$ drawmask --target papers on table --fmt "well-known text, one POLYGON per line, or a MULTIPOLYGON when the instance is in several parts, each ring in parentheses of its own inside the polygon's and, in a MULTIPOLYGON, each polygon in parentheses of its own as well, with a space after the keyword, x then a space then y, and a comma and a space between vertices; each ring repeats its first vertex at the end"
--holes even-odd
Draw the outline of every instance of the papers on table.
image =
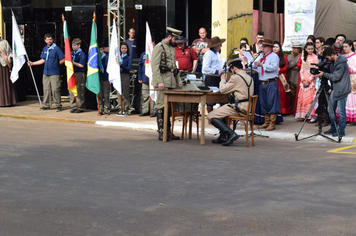
POLYGON ((214 86, 208 86, 210 91, 217 92, 219 92, 219 88, 214 86))
POLYGON ((187 74, 187 79, 192 80, 190 81, 196 80, 197 80, 197 79, 195 74, 187 74))

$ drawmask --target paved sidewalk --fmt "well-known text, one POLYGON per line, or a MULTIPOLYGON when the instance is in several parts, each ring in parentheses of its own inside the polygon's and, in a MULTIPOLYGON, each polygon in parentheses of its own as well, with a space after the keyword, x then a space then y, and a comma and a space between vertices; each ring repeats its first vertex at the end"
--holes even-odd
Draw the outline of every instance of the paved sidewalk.
MULTIPOLYGON (((156 131, 157 129, 156 118, 151 118, 147 116, 143 117, 139 117, 138 115, 130 115, 126 117, 118 117, 115 112, 108 116, 98 116, 96 110, 88 110, 82 113, 74 114, 68 112, 71 110, 69 102, 63 102, 63 111, 58 112, 53 108, 49 110, 41 111, 39 110, 40 106, 37 100, 31 100, 27 101, 21 102, 12 107, 0 107, 0 117, 9 117, 23 119, 50 120, 57 121, 73 122, 90 123, 103 126, 112 126, 130 128, 138 130, 142 129, 156 131)), ((267 132, 263 130, 255 130, 255 134, 259 134, 267 136, 274 139, 284 139, 295 140, 295 134, 299 132, 303 122, 295 121, 294 116, 290 115, 284 117, 284 122, 276 126, 276 130, 267 132)), ((342 143, 349 143, 356 142, 356 125, 347 125, 346 130, 346 136, 342 138, 342 143)), ((318 132, 318 128, 313 124, 306 123, 298 139, 309 136, 318 132)), ((217 129, 206 122, 206 127, 205 131, 206 135, 206 141, 210 143, 210 139, 213 139, 215 134, 217 134, 217 129)), ((174 129, 177 136, 181 131, 181 120, 176 120, 174 129)), ((317 136, 307 141, 330 141, 323 137, 317 136)), ((241 128, 238 128, 237 133, 240 134, 244 134, 241 128)), ((195 125, 193 125, 193 133, 195 133, 196 129, 195 125)), ((323 131, 327 130, 330 127, 324 127, 323 131)), ((195 134, 192 138, 196 138, 195 134)))

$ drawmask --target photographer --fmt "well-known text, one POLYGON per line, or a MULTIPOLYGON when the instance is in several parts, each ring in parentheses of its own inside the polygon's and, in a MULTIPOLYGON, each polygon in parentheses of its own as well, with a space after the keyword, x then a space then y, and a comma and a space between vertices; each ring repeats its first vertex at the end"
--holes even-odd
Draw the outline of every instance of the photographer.
POLYGON ((340 137, 345 136, 346 118, 346 112, 345 110, 347 97, 351 90, 351 85, 350 81, 349 68, 347 62, 347 58, 342 55, 336 54, 333 48, 329 47, 324 50, 323 54, 324 58, 328 59, 331 63, 330 68, 330 74, 322 71, 316 76, 319 77, 323 77, 329 79, 333 84, 333 89, 330 97, 333 109, 330 108, 329 111, 334 113, 334 116, 330 113, 330 117, 334 117, 337 108, 340 116, 340 120, 338 134, 334 122, 331 122, 331 128, 327 131, 324 132, 324 134, 331 134, 335 137, 339 135, 340 137))
MULTIPOLYGON (((318 116, 317 122, 315 126, 319 126, 320 125, 320 123, 323 127, 328 126, 329 120, 328 107, 327 98, 325 97, 330 95, 332 89, 329 84, 330 82, 328 84, 328 79, 323 76, 323 77, 317 79, 316 89, 320 89, 324 88, 327 94, 324 93, 324 90, 321 90, 320 95, 318 99, 318 106, 315 112, 318 116), (324 111, 325 111, 325 118, 323 123, 321 124, 321 123, 324 111)), ((330 73, 330 64, 331 62, 324 58, 322 54, 320 56, 320 63, 315 66, 320 68, 318 69, 314 69, 316 70, 314 74, 319 74, 321 70, 325 73, 330 73)))

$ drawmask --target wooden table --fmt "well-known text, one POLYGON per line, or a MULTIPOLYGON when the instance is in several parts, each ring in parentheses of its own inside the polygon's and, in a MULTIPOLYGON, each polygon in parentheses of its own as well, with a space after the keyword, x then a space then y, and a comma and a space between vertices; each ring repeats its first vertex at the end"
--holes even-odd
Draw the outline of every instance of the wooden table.
MULTIPOLYGON (((164 94, 164 108, 168 108, 169 102, 174 102, 197 103, 201 103, 201 118, 202 116, 201 123, 201 127, 200 144, 203 145, 205 144, 205 107, 206 103, 228 103, 228 94, 221 94, 220 92, 214 93, 210 91, 193 91, 171 90, 167 91, 162 91, 164 94)), ((163 142, 167 142, 167 132, 168 114, 168 110, 169 109, 164 109, 164 123, 163 142)))

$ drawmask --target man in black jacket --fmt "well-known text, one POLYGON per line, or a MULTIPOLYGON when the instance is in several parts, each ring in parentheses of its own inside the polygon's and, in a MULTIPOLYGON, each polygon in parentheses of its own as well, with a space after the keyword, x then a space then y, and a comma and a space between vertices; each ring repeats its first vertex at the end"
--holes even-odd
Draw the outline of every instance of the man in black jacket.
MULTIPOLYGON (((345 136, 346 118, 346 103, 348 94, 350 94, 351 90, 351 86, 349 70, 346 57, 340 54, 336 54, 333 48, 329 47, 324 50, 323 54, 324 58, 328 59, 331 63, 330 69, 330 73, 320 72, 316 77, 322 77, 329 79, 333 84, 333 89, 330 98, 334 109, 329 108, 329 112, 333 112, 335 115, 336 108, 338 108, 339 116, 340 116, 339 131, 338 129, 339 136, 345 136)), ((323 133, 326 134, 332 134, 333 137, 338 136, 334 122, 331 122, 331 128, 323 133)), ((331 113, 329 117, 332 117, 331 113)))

